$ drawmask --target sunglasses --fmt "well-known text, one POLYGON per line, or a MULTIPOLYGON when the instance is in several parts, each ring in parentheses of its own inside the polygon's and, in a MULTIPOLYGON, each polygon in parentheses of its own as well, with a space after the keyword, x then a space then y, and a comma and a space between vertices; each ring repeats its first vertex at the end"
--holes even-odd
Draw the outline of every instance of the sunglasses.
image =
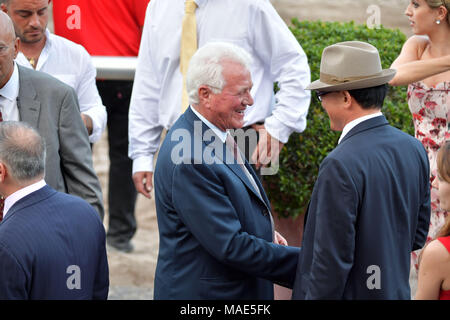
POLYGON ((331 93, 333 91, 315 91, 317 98, 321 103, 322 101, 322 97, 326 95, 327 94, 331 93))

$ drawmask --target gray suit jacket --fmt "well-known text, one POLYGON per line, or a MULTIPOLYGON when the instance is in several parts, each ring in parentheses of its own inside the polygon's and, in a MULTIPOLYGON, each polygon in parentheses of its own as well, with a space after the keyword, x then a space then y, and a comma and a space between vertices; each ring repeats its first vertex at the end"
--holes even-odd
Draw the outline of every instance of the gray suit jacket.
POLYGON ((45 171, 45 179, 48 185, 59 191, 78 196, 90 203, 97 211, 103 220, 104 214, 102 199, 102 194, 99 180, 93 168, 92 153, 88 139, 88 134, 80 115, 78 100, 74 90, 69 86, 54 78, 44 73, 18 66, 19 74, 19 92, 17 103, 19 110, 20 120, 26 122, 35 128, 45 140, 47 149, 45 171))

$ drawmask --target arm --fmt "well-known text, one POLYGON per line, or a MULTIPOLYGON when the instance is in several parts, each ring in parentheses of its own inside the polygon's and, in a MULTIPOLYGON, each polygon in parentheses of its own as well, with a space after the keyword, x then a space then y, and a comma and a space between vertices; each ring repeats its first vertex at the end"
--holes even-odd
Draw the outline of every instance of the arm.
POLYGON ((441 245, 438 240, 434 240, 427 245, 423 250, 419 268, 417 292, 415 298, 417 300, 438 300, 441 286, 444 279, 445 263, 444 265, 445 260, 448 256, 448 253, 444 246, 441 245))
POLYGON ((425 49, 428 41, 424 38, 416 36, 413 36, 406 41, 398 58, 392 63, 391 68, 396 69, 397 72, 395 76, 389 83, 390 85, 395 86, 407 85, 414 82, 419 81, 434 75, 450 70, 450 55, 426 60, 420 60, 425 49))
POLYGON ((93 168, 92 153, 88 139, 87 132, 79 113, 77 98, 73 89, 68 88, 61 102, 61 107, 60 111, 58 128, 60 148, 61 168, 68 193, 78 196, 90 203, 97 211, 103 220, 104 212, 102 201, 102 196, 100 184, 97 176, 93 168))
POLYGON ((26 275, 22 267, 16 259, 10 252, 10 251, 1 244, 0 245, 0 300, 24 300, 28 299, 27 282, 26 275))
POLYGON ((99 230, 98 234, 100 239, 99 242, 101 244, 99 250, 99 260, 98 267, 95 279, 93 296, 93 300, 107 300, 108 296, 109 286, 109 272, 107 256, 105 240, 105 231, 103 226, 100 222, 99 226, 99 230))
POLYGON ((422 145, 418 147, 422 149, 423 169, 423 184, 422 182, 423 190, 423 198, 419 210, 417 227, 413 244, 412 251, 419 249, 423 247, 426 241, 429 229, 430 221, 430 212, 431 208, 430 199, 430 175, 429 162, 428 157, 422 145))
POLYGON ((96 70, 88 53, 82 48, 81 65, 83 67, 78 77, 79 81, 76 90, 80 106, 80 111, 85 125, 88 130, 89 136, 89 142, 93 143, 99 141, 106 127, 107 119, 107 115, 105 105, 104 107, 96 85, 96 70))
MULTIPOLYGON (((183 164, 176 166, 172 178, 172 198, 175 209, 182 221, 204 249, 222 263, 226 264, 244 273, 282 283, 287 286, 292 286, 294 279, 300 249, 276 244, 257 237, 244 231, 235 208, 224 187, 223 183, 213 170, 211 165, 183 164)), ((247 206, 248 210, 258 210, 249 203, 247 206)), ((257 216, 263 217, 258 211, 257 216)))
POLYGON ((311 97, 310 92, 304 89, 310 82, 310 70, 306 55, 296 39, 270 3, 269 1, 261 1, 260 9, 256 11, 249 24, 249 33, 252 38, 252 44, 254 52, 269 70, 273 82, 277 82, 280 89, 275 96, 275 104, 271 115, 265 119, 264 129, 268 132, 267 139, 261 140, 258 146, 261 159, 254 153, 252 160, 259 166, 264 165, 277 158, 280 150, 287 141, 292 132, 302 132, 306 127, 306 119, 311 97), (275 139, 278 144, 278 149, 271 150, 271 139, 275 139))
POLYGON ((359 203, 358 190, 346 168, 335 159, 325 159, 321 166, 318 179, 315 184, 309 211, 310 218, 308 220, 312 219, 311 214, 315 219, 314 232, 312 257, 312 261, 309 285, 306 289, 306 299, 341 299, 346 285, 348 276, 354 264, 354 257, 356 230, 355 226, 359 203))
MULTIPOLYGON (((163 128, 159 124, 159 96, 160 86, 154 70, 151 54, 152 43, 150 37, 151 28, 149 19, 146 19, 139 54, 129 112, 129 156, 133 161, 133 178, 137 191, 148 197, 153 186, 152 180, 153 164, 154 155, 158 149, 163 128)), ((151 11, 152 6, 150 2, 146 16, 152 16, 151 11)))

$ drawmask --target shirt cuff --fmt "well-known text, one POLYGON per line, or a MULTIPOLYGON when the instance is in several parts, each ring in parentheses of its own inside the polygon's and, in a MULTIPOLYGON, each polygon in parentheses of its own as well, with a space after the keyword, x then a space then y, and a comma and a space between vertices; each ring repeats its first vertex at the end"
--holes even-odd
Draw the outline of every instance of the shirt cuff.
POLYGON ((290 135, 291 135, 294 130, 293 130, 285 125, 279 120, 275 117, 271 116, 267 118, 266 119, 264 123, 265 128, 270 135, 282 143, 285 144, 287 143, 290 135))
POLYGON ((88 116, 92 119, 93 124, 93 128, 92 133, 89 137, 89 141, 90 143, 94 143, 100 140, 101 137, 106 126, 107 119, 107 115, 105 107, 102 104, 101 107, 94 107, 84 111, 82 113, 88 116))
POLYGON ((142 156, 137 158, 133 160, 132 174, 134 175, 137 172, 153 172, 153 163, 154 157, 155 156, 152 155, 148 156, 142 156))

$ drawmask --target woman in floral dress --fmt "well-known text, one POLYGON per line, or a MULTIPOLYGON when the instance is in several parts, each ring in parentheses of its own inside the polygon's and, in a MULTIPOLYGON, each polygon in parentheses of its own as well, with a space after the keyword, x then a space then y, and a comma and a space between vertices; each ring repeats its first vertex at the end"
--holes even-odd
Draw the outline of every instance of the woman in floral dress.
MULTIPOLYGON (((409 19, 414 35, 406 41, 399 56, 390 67, 397 70, 397 74, 390 83, 392 86, 408 85, 408 104, 413 117, 416 138, 420 140, 428 152, 430 164, 430 183, 436 178, 436 156, 439 149, 446 140, 450 140, 449 125, 450 113, 450 0, 412 0, 404 13, 409 19)), ((440 208, 437 189, 431 187, 431 208, 430 227, 427 241, 431 240, 436 236, 436 232, 441 228, 448 213, 440 208)), ((419 252, 412 252, 412 261, 410 281, 413 297, 416 289, 418 267, 417 260, 419 252)))

